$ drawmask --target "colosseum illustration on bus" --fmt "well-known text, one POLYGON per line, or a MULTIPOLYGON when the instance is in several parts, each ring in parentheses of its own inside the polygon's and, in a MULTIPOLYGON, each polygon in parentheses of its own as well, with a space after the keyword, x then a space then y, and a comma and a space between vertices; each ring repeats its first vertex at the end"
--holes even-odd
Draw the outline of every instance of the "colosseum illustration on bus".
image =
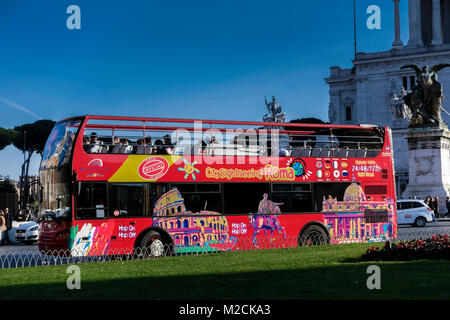
POLYGON ((236 242, 236 238, 230 237, 228 219, 219 213, 212 211, 202 211, 194 213, 186 209, 183 199, 178 189, 174 188, 161 196, 154 205, 153 220, 152 226, 156 226, 167 230, 171 235, 174 241, 175 251, 189 252, 202 251, 231 250, 234 246, 236 242))

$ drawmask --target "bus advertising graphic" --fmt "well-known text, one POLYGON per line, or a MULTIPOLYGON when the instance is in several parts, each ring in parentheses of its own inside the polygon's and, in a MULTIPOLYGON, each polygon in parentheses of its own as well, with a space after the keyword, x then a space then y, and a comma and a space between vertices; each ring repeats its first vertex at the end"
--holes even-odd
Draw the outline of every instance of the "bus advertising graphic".
POLYGON ((138 170, 139 175, 144 179, 151 180, 155 180, 165 175, 169 167, 167 160, 161 157, 151 157, 146 159, 139 165, 138 170))
POLYGON ((191 163, 184 158, 181 159, 184 164, 185 164, 184 167, 179 167, 178 170, 184 172, 185 172, 184 179, 187 180, 190 175, 194 181, 195 179, 196 181, 196 177, 195 173, 200 173, 199 169, 195 168, 195 165, 198 163, 195 161, 191 163))

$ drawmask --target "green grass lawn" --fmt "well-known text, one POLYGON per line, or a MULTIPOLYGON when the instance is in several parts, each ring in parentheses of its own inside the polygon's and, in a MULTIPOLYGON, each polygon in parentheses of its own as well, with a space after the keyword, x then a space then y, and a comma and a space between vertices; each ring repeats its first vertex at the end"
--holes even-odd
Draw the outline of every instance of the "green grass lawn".
POLYGON ((424 260, 404 262, 358 262, 357 260, 371 244, 351 244, 345 245, 234 252, 215 254, 182 256, 157 259, 77 264, 81 270, 81 290, 67 290, 66 281, 69 276, 66 272, 67 266, 50 266, 0 270, 0 298, 5 299, 170 299, 284 299, 450 299, 450 261, 438 261, 424 260), (381 290, 368 290, 366 284, 367 279, 370 275, 365 272, 370 264, 377 264, 381 269, 381 290))

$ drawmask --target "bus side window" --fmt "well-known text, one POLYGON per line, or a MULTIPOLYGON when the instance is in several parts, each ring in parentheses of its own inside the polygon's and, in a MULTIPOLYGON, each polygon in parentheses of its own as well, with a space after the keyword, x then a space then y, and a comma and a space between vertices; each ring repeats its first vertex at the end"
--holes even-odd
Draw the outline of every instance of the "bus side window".
POLYGON ((107 199, 107 187, 105 183, 82 183, 81 184, 79 193, 76 198, 76 219, 88 219, 105 218, 105 211, 107 207, 106 203, 107 199))
POLYGON ((342 182, 330 183, 326 182, 322 183, 313 183, 314 196, 315 212, 321 212, 324 210, 332 210, 332 204, 336 201, 344 201, 344 195, 346 188, 351 184, 348 182, 342 182), (324 203, 328 204, 326 208, 323 207, 324 203))
POLYGON ((143 216, 151 214, 150 212, 149 197, 145 195, 149 193, 149 184, 112 184, 112 198, 110 202, 111 204, 112 217, 136 217, 143 216))
POLYGON ((259 203, 264 197, 264 193, 270 194, 270 183, 238 183, 232 182, 223 184, 224 196, 224 214, 230 215, 237 214, 256 214, 258 211, 259 203))
POLYGON ((184 204, 187 210, 193 213, 198 213, 201 211, 210 211, 215 212, 222 213, 223 209, 222 208, 221 198, 220 185, 216 183, 212 183, 202 184, 194 183, 196 184, 172 184, 171 187, 174 188, 174 187, 178 189, 184 199, 184 204))
POLYGON ((272 200, 277 203, 283 203, 279 206, 282 213, 291 213, 308 212, 312 212, 313 210, 312 194, 310 188, 310 184, 289 184, 284 183, 280 184, 272 184, 272 200))

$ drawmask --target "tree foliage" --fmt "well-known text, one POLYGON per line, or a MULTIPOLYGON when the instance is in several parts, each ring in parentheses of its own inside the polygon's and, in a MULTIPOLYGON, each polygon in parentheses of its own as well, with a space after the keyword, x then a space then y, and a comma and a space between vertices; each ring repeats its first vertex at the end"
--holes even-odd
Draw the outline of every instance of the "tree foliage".
POLYGON ((291 119, 290 123, 302 123, 319 124, 325 124, 327 123, 319 119, 311 117, 312 118, 303 118, 292 120, 291 119))
MULTIPOLYGON (((24 152, 26 158, 22 165, 21 178, 22 176, 20 195, 22 209, 28 202, 28 190, 29 186, 24 184, 27 179, 29 170, 30 160, 32 156, 35 152, 42 156, 45 144, 55 124, 55 122, 51 120, 39 120, 33 123, 24 124, 20 126, 16 126, 13 130, 4 129, 0 131, 0 150, 1 150, 11 143, 18 149, 24 152)), ((7 184, 7 181, 2 184, 7 184)), ((2 186, 6 188, 8 186, 2 186)))
POLYGON ((8 178, 5 179, 0 181, 0 192, 3 193, 16 193, 16 188, 13 182, 8 178))
POLYGON ((15 130, 2 128, 0 126, 0 150, 2 150, 6 147, 11 144, 13 140, 17 137, 19 133, 16 131, 15 130))
POLYGON ((54 126, 55 122, 51 120, 39 120, 35 122, 14 127, 14 130, 18 132, 12 142, 15 147, 22 151, 26 151, 30 153, 30 155, 36 152, 42 155, 47 139, 52 130, 54 126), (26 141, 24 141, 24 136, 26 137, 26 141))

